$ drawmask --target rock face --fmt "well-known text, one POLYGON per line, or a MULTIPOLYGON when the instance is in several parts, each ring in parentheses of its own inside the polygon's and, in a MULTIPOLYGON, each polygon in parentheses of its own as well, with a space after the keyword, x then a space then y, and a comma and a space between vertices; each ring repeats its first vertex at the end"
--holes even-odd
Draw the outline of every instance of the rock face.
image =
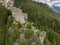
POLYGON ((42 30, 41 35, 39 38, 42 45, 46 36, 46 32, 44 30, 43 32, 42 30))
POLYGON ((27 14, 22 12, 23 11, 19 8, 13 7, 9 9, 12 11, 12 15, 15 20, 21 24, 25 23, 27 20, 27 14))
POLYGON ((23 24, 26 22, 27 18, 27 14, 22 12, 23 11, 19 8, 13 7, 14 1, 15 0, 0 0, 0 4, 1 4, 6 7, 6 8, 11 10, 12 11, 12 15, 15 20, 20 23, 23 24))
POLYGON ((13 4, 14 0, 0 0, 0 4, 2 4, 4 6, 9 9, 9 8, 13 6, 13 4))

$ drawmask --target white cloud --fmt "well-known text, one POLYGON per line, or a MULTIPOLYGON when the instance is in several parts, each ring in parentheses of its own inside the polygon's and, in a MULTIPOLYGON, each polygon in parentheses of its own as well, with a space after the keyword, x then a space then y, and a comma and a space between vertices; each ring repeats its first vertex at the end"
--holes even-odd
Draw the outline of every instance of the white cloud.
MULTIPOLYGON (((49 5, 50 6, 51 6, 55 3, 56 3, 60 2, 60 0, 35 0, 33 1, 45 3, 49 5)), ((60 5, 59 4, 59 6, 60 6, 60 5)))
POLYGON ((57 6, 60 7, 60 4, 56 4, 53 6, 57 6))

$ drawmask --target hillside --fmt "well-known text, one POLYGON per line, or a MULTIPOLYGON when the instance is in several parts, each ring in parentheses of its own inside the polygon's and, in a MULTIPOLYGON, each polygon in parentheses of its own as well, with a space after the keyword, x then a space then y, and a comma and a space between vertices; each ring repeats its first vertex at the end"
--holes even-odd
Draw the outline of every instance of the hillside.
POLYGON ((59 32, 60 28, 59 29, 60 25, 59 27, 60 23, 60 14, 58 14, 55 12, 50 8, 49 7, 48 5, 40 3, 28 1, 21 0, 23 1, 16 0, 18 1, 15 1, 15 5, 18 7, 19 5, 23 11, 23 12, 28 13, 28 21, 30 21, 36 23, 34 22, 38 23, 36 25, 40 26, 38 25, 47 26, 49 28, 50 28, 59 33, 60 31, 59 32), (27 9, 27 7, 28 7, 28 8, 27 9))
MULTIPOLYGON (((10 10, 7 8, 7 10, 5 6, 4 8, 4 4, 3 7, 1 4, 0 6, 0 45, 60 45, 60 14, 58 14, 54 11, 46 4, 36 2, 29 0, 14 0, 16 1, 12 0, 14 1, 14 8, 13 6, 11 7, 10 7, 7 4, 7 7, 8 7, 11 9, 10 10)), ((11 4, 11 1, 10 2, 11 4)))
POLYGON ((23 12, 28 13, 28 20, 29 22, 33 22, 35 27, 36 26, 36 28, 43 30, 47 32, 47 36, 46 37, 47 39, 45 40, 46 42, 45 43, 47 43, 45 45, 60 45, 60 14, 58 14, 55 12, 51 8, 49 8, 49 6, 45 4, 42 3, 33 2, 31 0, 15 0, 15 5, 16 7, 21 7, 22 10, 23 10, 23 12), (51 44, 48 44, 48 43, 51 43, 51 44), (56 35, 58 35, 56 36, 56 35), (47 40, 47 41, 46 40, 47 40))

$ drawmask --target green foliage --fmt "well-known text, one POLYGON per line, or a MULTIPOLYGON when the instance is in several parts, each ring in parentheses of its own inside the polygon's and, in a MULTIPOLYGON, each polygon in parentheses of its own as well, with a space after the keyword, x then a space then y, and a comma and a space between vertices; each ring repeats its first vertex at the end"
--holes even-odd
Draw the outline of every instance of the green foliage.
POLYGON ((20 42, 20 45, 24 45, 24 42, 20 42))
POLYGON ((29 22, 27 22, 26 26, 27 24, 26 28, 28 29, 32 29, 33 23, 29 22))
POLYGON ((8 17, 7 25, 8 29, 11 25, 12 27, 13 21, 13 17, 11 15, 8 17))
MULTIPOLYGON (((46 4, 39 3, 35 2, 28 1, 27 3, 27 1, 23 2, 22 0, 21 3, 20 0, 16 0, 19 1, 20 3, 19 4, 20 8, 21 7, 23 11, 24 12, 28 13, 28 21, 33 22, 36 27, 38 26, 39 29, 41 24, 43 26, 47 26, 47 27, 52 29, 57 32, 60 33, 59 29, 60 31, 60 15, 55 13, 56 12, 52 11, 52 9, 47 6, 46 5, 46 4), (27 9, 27 7, 28 7, 28 8, 27 9), (45 10, 45 11, 44 12, 44 10, 45 10)), ((14 4, 18 5, 18 2, 14 4)))
POLYGON ((44 45, 51 45, 51 43, 48 39, 47 36, 44 41, 44 45))
MULTIPOLYGON (((46 43, 45 45, 60 45, 60 34, 59 36, 60 32, 60 14, 58 14, 55 12, 46 4, 34 2, 30 0, 24 0, 26 1, 20 0, 15 0, 15 3, 14 3, 16 7, 21 7, 21 8, 23 12, 28 14, 28 20, 29 22, 33 22, 35 24, 33 25, 37 27, 35 28, 41 29, 43 32, 43 30, 47 32, 47 36, 46 43), (55 42, 56 42, 56 43, 55 44, 55 42)), ((29 26, 29 28, 30 28, 30 27, 29 26)))
POLYGON ((34 34, 33 30, 26 30, 25 34, 24 35, 26 39, 30 39, 33 35, 34 34))
POLYGON ((36 33, 37 37, 40 37, 40 33, 42 32, 38 31, 36 33))
POLYGON ((11 38, 12 38, 11 41, 11 45, 13 45, 17 38, 19 38, 20 32, 19 33, 20 25, 20 24, 16 22, 13 24, 12 23, 13 29, 13 30, 11 38))
POLYGON ((8 32, 7 34, 8 30, 7 27, 6 27, 8 19, 8 16, 11 15, 11 11, 5 8, 4 6, 0 5, 0 45, 5 45, 5 43, 8 39, 8 32))
POLYGON ((4 38, 4 30, 3 29, 4 29, 4 27, 2 27, 0 28, 0 45, 4 45, 4 42, 5 40, 4 40, 5 38, 4 38), (3 31, 2 30, 3 30, 3 31))
POLYGON ((57 33, 53 31, 49 31, 47 34, 47 36, 49 40, 52 44, 53 45, 53 44, 56 45, 60 45, 60 35, 57 33))
POLYGON ((10 14, 10 10, 8 10, 4 7, 0 5, 0 26, 2 26, 6 24, 7 22, 8 17, 10 14))

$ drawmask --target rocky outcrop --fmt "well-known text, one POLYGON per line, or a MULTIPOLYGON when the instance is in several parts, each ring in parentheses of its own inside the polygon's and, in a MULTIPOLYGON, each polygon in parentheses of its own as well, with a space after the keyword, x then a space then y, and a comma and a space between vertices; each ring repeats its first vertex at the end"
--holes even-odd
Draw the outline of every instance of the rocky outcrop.
POLYGON ((13 7, 13 4, 14 0, 0 0, 0 4, 1 4, 7 8, 10 9, 8 8, 13 7))
POLYGON ((27 20, 27 14, 22 12, 23 11, 19 8, 13 7, 9 9, 12 11, 12 15, 14 19, 18 22, 22 24, 26 22, 27 20))
POLYGON ((0 4, 1 4, 6 7, 6 8, 11 10, 12 12, 12 17, 18 22, 22 24, 24 24, 27 20, 27 14, 22 12, 23 11, 19 8, 17 8, 13 6, 14 0, 0 0, 0 4))

